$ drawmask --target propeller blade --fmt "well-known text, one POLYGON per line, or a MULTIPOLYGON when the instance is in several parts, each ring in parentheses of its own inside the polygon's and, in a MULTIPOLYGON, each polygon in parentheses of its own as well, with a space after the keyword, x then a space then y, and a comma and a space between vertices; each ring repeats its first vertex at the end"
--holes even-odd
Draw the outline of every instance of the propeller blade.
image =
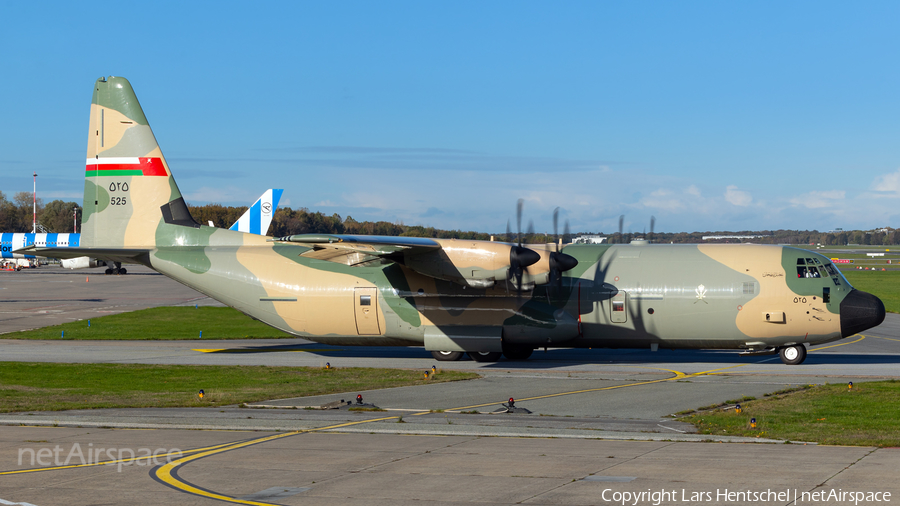
POLYGON ((522 228, 521 226, 523 209, 524 199, 519 198, 517 204, 517 225, 518 245, 521 247, 522 242, 521 237, 521 232, 522 228))
POLYGON ((652 238, 654 232, 655 224, 655 216, 651 216, 650 225, 650 237, 652 238))
POLYGON ((563 243, 567 245, 570 233, 569 223, 568 220, 566 220, 564 225, 563 234, 563 243))
POLYGON ((506 242, 508 243, 512 243, 512 234, 510 226, 510 222, 508 219, 506 230, 506 242))
POLYGON ((553 216, 553 221, 554 243, 556 246, 556 251, 559 252, 558 225, 559 207, 554 209, 553 216))
POLYGON ((625 215, 620 215, 619 220, 618 233, 620 242, 621 242, 623 234, 624 216, 625 215))

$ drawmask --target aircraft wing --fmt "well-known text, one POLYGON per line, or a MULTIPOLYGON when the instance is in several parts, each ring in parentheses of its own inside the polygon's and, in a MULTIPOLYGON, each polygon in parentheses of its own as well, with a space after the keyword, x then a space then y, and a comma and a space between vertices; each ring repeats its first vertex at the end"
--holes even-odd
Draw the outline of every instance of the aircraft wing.
POLYGON ((286 242, 304 244, 312 248, 301 256, 330 261, 347 265, 358 265, 375 259, 384 258, 395 260, 399 255, 408 254, 412 255, 440 250, 441 246, 437 241, 427 238, 329 234, 300 234, 273 239, 277 242, 286 242))
POLYGON ((441 245, 436 241, 430 238, 354 235, 332 234, 301 234, 278 238, 274 241, 307 244, 315 249, 336 248, 358 251, 375 255, 385 255, 402 251, 410 253, 427 252, 441 249, 441 245))
POLYGON ((33 245, 28 246, 15 250, 16 253, 20 253, 52 258, 65 259, 77 258, 84 256, 110 261, 115 261, 129 263, 139 263, 136 258, 149 253, 150 249, 130 249, 108 248, 70 247, 37 247, 33 245))

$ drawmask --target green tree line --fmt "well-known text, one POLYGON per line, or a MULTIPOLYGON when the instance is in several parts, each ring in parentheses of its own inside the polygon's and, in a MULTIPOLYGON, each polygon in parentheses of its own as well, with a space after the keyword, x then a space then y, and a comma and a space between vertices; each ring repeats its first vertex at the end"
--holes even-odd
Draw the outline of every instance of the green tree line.
MULTIPOLYGON (((472 231, 448 230, 418 225, 412 226, 384 221, 358 221, 349 216, 343 218, 337 214, 329 215, 304 208, 279 207, 276 211, 267 235, 279 237, 297 234, 351 234, 489 240, 492 234, 472 231)), ((900 245, 900 229, 888 228, 868 231, 858 230, 829 232, 784 230, 655 233, 647 238, 658 243, 748 242, 766 244, 820 244, 828 246, 853 244, 870 245, 900 245), (735 239, 703 240, 704 235, 748 235, 761 236, 750 239, 735 239)), ((32 232, 32 194, 18 191, 10 200, 0 191, 0 232, 32 232)), ((64 233, 73 231, 73 213, 77 213, 78 229, 80 233, 81 207, 73 202, 55 200, 45 204, 40 197, 37 201, 38 223, 48 232, 64 233)), ((197 222, 223 228, 229 227, 247 210, 246 206, 225 206, 217 203, 200 206, 187 206, 197 222)), ((629 233, 606 233, 609 242, 616 243, 628 242, 645 235, 629 233)), ((535 244, 553 242, 552 234, 525 234, 523 242, 535 244)), ((588 234, 605 235, 601 232, 577 232, 567 237, 568 242, 577 235, 588 234)), ((498 241, 508 240, 505 231, 493 234, 498 241)), ((514 233, 511 240, 517 240, 514 233)))
MULTIPOLYGON (((10 201, 4 193, 0 190, 0 232, 31 232, 33 228, 33 194, 26 192, 16 192, 10 201)), ((74 226, 73 213, 77 213, 78 228, 80 232, 81 207, 75 203, 61 200, 54 200, 46 204, 39 197, 36 202, 37 216, 37 221, 40 226, 38 232, 44 231, 62 233, 72 233, 74 226)))

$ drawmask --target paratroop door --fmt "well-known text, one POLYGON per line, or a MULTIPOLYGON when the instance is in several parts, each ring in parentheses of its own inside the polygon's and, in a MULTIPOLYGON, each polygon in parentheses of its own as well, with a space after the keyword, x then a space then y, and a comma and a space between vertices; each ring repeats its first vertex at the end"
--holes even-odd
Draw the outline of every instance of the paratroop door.
POLYGON ((355 316, 358 333, 360 335, 380 335, 381 333, 378 321, 377 300, 377 288, 356 288, 354 294, 355 316))

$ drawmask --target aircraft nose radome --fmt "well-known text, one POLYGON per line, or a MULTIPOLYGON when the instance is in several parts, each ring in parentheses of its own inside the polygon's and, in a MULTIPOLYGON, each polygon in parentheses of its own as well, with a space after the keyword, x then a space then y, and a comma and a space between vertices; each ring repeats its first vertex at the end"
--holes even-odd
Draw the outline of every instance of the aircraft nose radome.
POLYGON ((850 336, 881 324, 885 318, 885 307, 881 300, 872 294, 854 289, 844 299, 840 305, 840 320, 842 337, 850 336))

